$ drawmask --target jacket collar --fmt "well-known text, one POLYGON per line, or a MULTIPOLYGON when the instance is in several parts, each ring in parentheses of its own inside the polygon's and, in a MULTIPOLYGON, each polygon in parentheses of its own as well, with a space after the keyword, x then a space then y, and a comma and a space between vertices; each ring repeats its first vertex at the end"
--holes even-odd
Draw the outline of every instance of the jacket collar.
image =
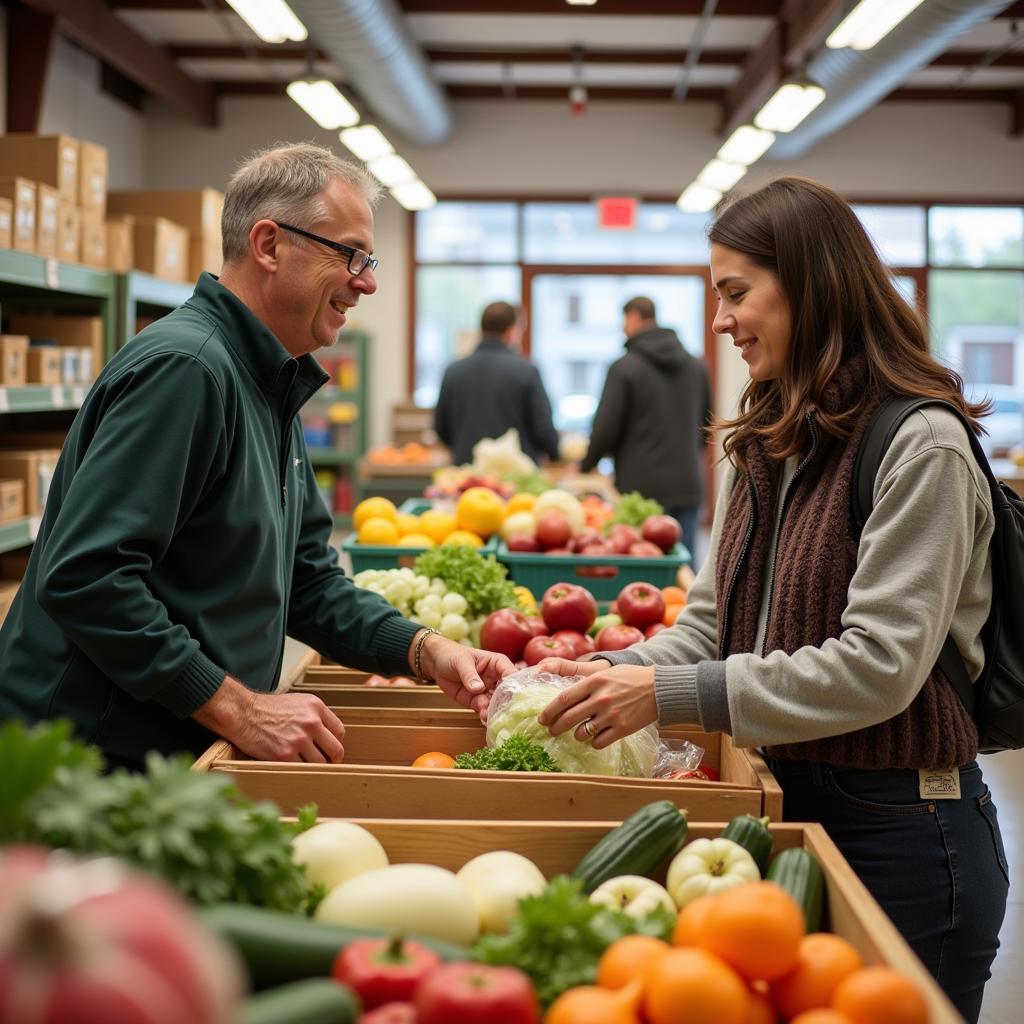
POLYGON ((221 284, 215 275, 204 272, 200 276, 193 294, 186 304, 197 308, 220 327, 223 338, 236 360, 266 393, 279 398, 289 393, 295 384, 302 403, 330 379, 313 355, 305 354, 297 358, 291 356, 278 339, 235 294, 221 284))
POLYGON ((501 340, 500 336, 494 335, 483 335, 477 347, 477 350, 494 351, 498 351, 512 354, 511 349, 501 340))

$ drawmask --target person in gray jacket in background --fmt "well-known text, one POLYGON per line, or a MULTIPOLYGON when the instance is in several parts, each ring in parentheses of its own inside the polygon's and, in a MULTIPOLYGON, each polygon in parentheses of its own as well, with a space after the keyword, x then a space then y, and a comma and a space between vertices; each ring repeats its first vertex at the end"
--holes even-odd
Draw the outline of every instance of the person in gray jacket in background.
POLYGON ((451 364, 444 374, 435 411, 435 430, 440 440, 452 450, 452 462, 457 465, 471 462, 473 446, 482 439, 499 437, 513 427, 517 430, 522 451, 537 463, 543 456, 556 461, 559 455, 559 437, 553 423, 551 405, 537 368, 520 354, 523 325, 521 312, 508 302, 498 301, 486 306, 481 316, 481 340, 473 353, 451 364))
POLYGON ((674 330, 657 325, 655 304, 649 297, 637 296, 623 306, 626 353, 610 366, 594 420, 588 451, 579 469, 589 473, 605 455, 614 458, 616 487, 621 493, 636 491, 659 502, 682 526, 683 542, 693 555, 695 551, 698 511, 703 498, 703 457, 711 414, 710 383, 705 365, 686 350, 674 330))

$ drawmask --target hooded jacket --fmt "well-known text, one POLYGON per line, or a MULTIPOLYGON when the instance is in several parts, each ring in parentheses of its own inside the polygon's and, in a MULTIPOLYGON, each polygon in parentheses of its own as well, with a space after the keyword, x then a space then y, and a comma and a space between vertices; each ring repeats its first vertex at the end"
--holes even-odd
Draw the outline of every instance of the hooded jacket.
POLYGON ((703 430, 711 416, 710 384, 704 364, 685 350, 674 330, 656 326, 633 335, 625 343, 626 353, 610 366, 594 421, 588 451, 580 470, 590 472, 602 457, 611 456, 615 463, 615 484, 620 492, 638 491, 672 509, 700 505, 703 495, 702 457, 705 445, 703 430))

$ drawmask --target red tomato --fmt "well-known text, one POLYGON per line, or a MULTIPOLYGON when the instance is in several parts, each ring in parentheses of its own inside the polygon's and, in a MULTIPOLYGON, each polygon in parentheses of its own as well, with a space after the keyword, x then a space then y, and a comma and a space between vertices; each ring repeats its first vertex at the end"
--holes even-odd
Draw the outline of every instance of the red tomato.
POLYGON ((397 1002, 391 1002, 363 1014, 358 1019, 358 1024, 417 1024, 416 1011, 411 1003, 397 1002))
POLYGON ((539 1006, 532 984, 526 974, 516 968, 462 963, 452 963, 435 968, 418 986, 414 998, 418 1024, 512 1024, 540 1024, 541 1018, 539 1006))

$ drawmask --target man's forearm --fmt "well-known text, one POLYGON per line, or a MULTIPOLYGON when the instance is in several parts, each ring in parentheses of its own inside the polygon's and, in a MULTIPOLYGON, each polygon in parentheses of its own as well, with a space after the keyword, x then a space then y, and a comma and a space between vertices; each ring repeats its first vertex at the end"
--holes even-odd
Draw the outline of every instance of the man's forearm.
POLYGON ((227 734, 235 724, 246 719, 249 715, 256 697, 255 693, 238 680, 228 675, 210 699, 193 713, 193 719, 211 731, 222 736, 227 734))

